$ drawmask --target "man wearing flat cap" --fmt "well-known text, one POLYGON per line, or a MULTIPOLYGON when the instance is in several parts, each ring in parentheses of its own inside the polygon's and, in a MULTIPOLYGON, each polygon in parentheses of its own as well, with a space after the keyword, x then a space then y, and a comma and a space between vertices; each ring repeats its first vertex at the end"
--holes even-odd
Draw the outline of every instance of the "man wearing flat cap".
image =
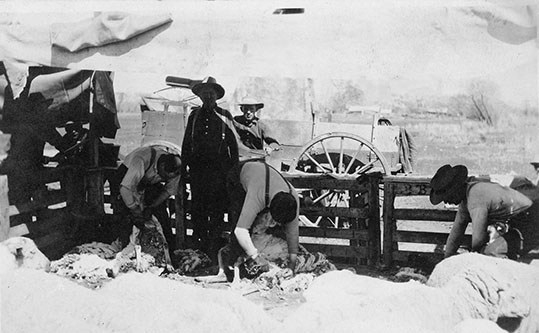
POLYGON ((445 258, 455 254, 461 244, 468 223, 472 222, 472 236, 471 251, 480 252, 489 240, 487 226, 500 222, 508 225, 509 229, 507 236, 509 246, 508 253, 509 258, 516 259, 518 252, 524 253, 537 246, 537 232, 533 232, 532 221, 527 211, 532 205, 532 200, 525 195, 516 190, 493 182, 476 180, 472 177, 468 177, 468 169, 462 165, 444 165, 436 173, 430 183, 431 190, 429 199, 434 206, 442 202, 459 205, 455 219, 445 246, 445 258), (523 238, 523 249, 519 249, 521 238, 523 238))
POLYGON ((224 214, 227 208, 226 183, 226 175, 231 168, 239 162, 238 145, 233 131, 222 119, 232 119, 230 112, 219 107, 215 101, 223 97, 225 92, 222 86, 217 83, 213 77, 207 77, 201 83, 195 84, 192 88, 192 92, 200 98, 203 103, 201 107, 195 107, 189 116, 182 144, 182 160, 188 169, 192 202, 191 217, 193 224, 193 231, 194 245, 208 254, 212 259, 216 259, 217 253, 221 244, 219 239, 223 225, 224 214))
POLYGON ((264 104, 252 98, 247 97, 243 99, 239 105, 243 114, 234 117, 234 122, 236 129, 241 141, 247 148, 261 150, 265 148, 269 151, 275 150, 279 150, 280 146, 277 140, 269 136, 268 135, 268 128, 256 115, 258 111, 264 107, 264 104))

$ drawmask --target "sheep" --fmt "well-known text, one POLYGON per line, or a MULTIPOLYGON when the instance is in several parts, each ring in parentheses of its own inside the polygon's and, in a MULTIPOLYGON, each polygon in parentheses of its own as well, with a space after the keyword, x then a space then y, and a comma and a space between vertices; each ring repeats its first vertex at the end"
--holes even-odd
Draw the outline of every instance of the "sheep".
POLYGON ((21 267, 49 271, 50 267, 50 261, 37 247, 35 243, 30 239, 25 237, 12 237, 0 242, 0 277, 8 274, 14 270, 21 267))
POLYGON ((438 271, 452 271, 444 279, 440 277, 441 273, 434 272, 427 286, 416 281, 397 283, 354 274, 348 271, 336 271, 327 273, 317 278, 304 294, 307 301, 293 314, 284 320, 282 330, 286 332, 305 331, 340 331, 399 332, 459 332, 466 331, 463 321, 475 319, 496 322, 503 328, 515 330, 515 323, 520 324, 518 332, 538 332, 537 323, 537 312, 538 304, 532 304, 532 299, 539 300, 539 271, 535 267, 506 260, 473 254, 467 254, 448 259, 450 265, 461 269, 444 269, 448 264, 443 261, 439 265, 438 271), (512 271, 522 277, 509 278, 510 274, 502 271, 512 271), (524 295, 524 291, 529 292, 528 296, 524 295), (471 265, 475 260, 478 265, 471 265), (507 317, 515 319, 507 321, 507 317))
POLYGON ((511 260, 495 258, 472 253, 449 257, 437 265, 429 278, 427 285, 448 290, 454 290, 456 295, 460 297, 462 303, 468 307, 468 312, 474 314, 475 318, 484 318, 498 322, 499 326, 511 332, 539 332, 539 267, 520 263, 511 260), (462 301, 466 297, 466 302, 462 301))
POLYGON ((1 302, 2 331, 11 332, 185 332, 256 332, 267 333, 274 332, 276 321, 264 312, 262 306, 254 304, 236 293, 226 290, 206 289, 159 277, 149 273, 139 273, 133 272, 122 274, 99 289, 88 289, 59 276, 41 271, 22 269, 18 269, 0 284, 1 302))

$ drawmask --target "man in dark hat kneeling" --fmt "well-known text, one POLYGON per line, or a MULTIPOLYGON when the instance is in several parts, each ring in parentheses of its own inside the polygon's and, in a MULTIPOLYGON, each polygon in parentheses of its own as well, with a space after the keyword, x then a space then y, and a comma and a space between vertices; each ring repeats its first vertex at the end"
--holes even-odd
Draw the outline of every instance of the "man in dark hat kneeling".
POLYGON ((445 246, 445 258, 454 255, 461 244, 468 223, 472 222, 472 238, 471 251, 480 252, 489 241, 488 226, 498 223, 508 224, 509 230, 505 237, 508 241, 508 250, 507 257, 516 259, 518 252, 525 253, 537 245, 537 233, 532 231, 532 222, 528 216, 527 211, 532 205, 532 201, 525 195, 513 189, 493 182, 476 180, 472 177, 468 177, 468 169, 462 165, 453 166, 444 164, 436 173, 430 183, 431 190, 430 201, 434 206, 442 202, 459 205, 455 219, 445 246), (523 249, 520 250, 521 234, 524 242, 523 249))
POLYGON ((232 116, 229 111, 221 108, 217 105, 216 101, 224 96, 225 90, 216 81, 213 77, 208 77, 192 87, 192 92, 200 98, 203 103, 201 107, 195 107, 189 116, 182 145, 182 159, 184 167, 184 176, 188 169, 192 202, 191 217, 193 224, 193 236, 195 243, 193 247, 199 248, 208 254, 213 260, 217 260, 217 252, 220 246, 220 237, 224 222, 224 215, 228 202, 226 194, 226 176, 228 172, 239 160, 237 140, 232 128, 225 123, 226 119, 232 120, 232 116))

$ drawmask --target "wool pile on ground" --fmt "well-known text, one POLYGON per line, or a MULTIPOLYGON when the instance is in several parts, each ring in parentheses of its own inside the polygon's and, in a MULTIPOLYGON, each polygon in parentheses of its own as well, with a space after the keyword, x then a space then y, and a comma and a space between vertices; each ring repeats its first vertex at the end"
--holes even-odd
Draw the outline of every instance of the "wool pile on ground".
POLYGON ((535 266, 516 262, 511 260, 496 258, 470 253, 449 257, 436 266, 427 283, 430 286, 446 290, 454 290, 462 308, 473 314, 477 318, 484 318, 498 322, 501 327, 513 332, 539 332, 539 268, 535 266), (478 292, 469 292, 474 289, 478 292))
POLYGON ((108 244, 100 242, 91 242, 74 247, 68 254, 94 254, 98 256, 103 259, 113 259, 117 253, 121 251, 121 248, 118 242, 113 242, 112 244, 108 244))
MULTIPOLYGON (((80 254, 73 253, 65 255, 58 260, 51 262, 50 272, 62 277, 67 278, 89 288, 100 288, 114 277, 110 272, 113 271, 124 273, 131 271, 137 270, 137 266, 134 258, 128 257, 121 257, 111 260, 104 259, 95 254, 80 254)), ((155 266, 155 259, 150 255, 142 252, 138 267, 139 272, 149 272, 157 274, 162 271, 159 267, 155 266)))
POLYGON ((275 321, 266 314, 262 308, 231 291, 205 289, 158 277, 151 274, 132 273, 124 274, 106 284, 103 288, 95 290, 88 289, 61 277, 41 271, 22 269, 18 269, 3 281, 1 288, 2 332, 191 332, 275 332, 275 321))
POLYGON ((212 262, 208 255, 199 250, 187 249, 183 250, 179 249, 180 250, 175 250, 171 259, 172 261, 172 265, 176 268, 174 273, 181 274, 193 273, 197 270, 209 267, 212 263, 212 262))
POLYGON ((471 324, 461 324, 467 320, 480 320, 489 321, 504 329, 514 332, 539 332, 537 321, 537 314, 539 306, 539 271, 534 267, 504 259, 489 257, 476 254, 467 254, 453 257, 441 262, 438 269, 434 271, 427 285, 414 281, 403 283, 397 283, 354 274, 348 271, 335 271, 319 276, 303 294, 307 302, 284 320, 282 330, 287 332, 306 331, 353 331, 386 332, 461 332, 469 327, 479 326, 484 327, 488 326, 475 321, 471 324))

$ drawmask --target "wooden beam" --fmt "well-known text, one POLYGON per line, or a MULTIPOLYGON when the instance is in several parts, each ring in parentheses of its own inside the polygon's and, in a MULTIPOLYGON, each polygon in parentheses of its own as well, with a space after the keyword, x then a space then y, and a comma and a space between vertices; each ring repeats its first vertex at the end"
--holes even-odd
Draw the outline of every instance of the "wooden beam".
POLYGON ((429 244, 445 244, 448 234, 444 233, 418 232, 420 231, 398 231, 394 236, 394 240, 398 242, 420 243, 429 244))
POLYGON ((9 211, 8 188, 8 180, 6 175, 0 175, 0 242, 5 240, 9 237, 10 227, 9 211))
POLYGON ((9 206, 9 216, 17 215, 23 213, 34 212, 39 209, 42 209, 55 204, 61 203, 66 201, 66 194, 64 190, 60 189, 61 190, 50 190, 44 191, 42 197, 36 198, 32 201, 28 202, 22 204, 9 206))
POLYGON ((368 189, 368 184, 360 182, 354 179, 336 179, 326 175, 317 175, 315 174, 311 176, 300 176, 293 174, 283 174, 286 179, 297 189, 334 189, 351 190, 359 192, 366 192, 368 189))
POLYGON ((66 211, 62 209, 51 211, 44 211, 43 214, 40 214, 40 218, 37 222, 24 223, 13 226, 10 228, 9 235, 11 237, 24 236, 32 238, 36 238, 44 236, 50 233, 55 230, 63 230, 64 225, 70 221, 66 221, 66 211))
POLYGON ((368 227, 368 250, 369 252, 367 260, 367 265, 376 265, 380 263, 381 245, 380 213, 379 198, 379 178, 375 177, 370 177, 369 179, 368 204, 369 208, 368 227))
POLYGON ((345 239, 367 241, 369 236, 367 230, 361 230, 329 228, 305 227, 300 227, 300 236, 307 237, 324 238, 328 238, 345 239))
POLYGON ((313 206, 309 207, 300 207, 300 215, 332 216, 346 217, 351 218, 361 218, 363 219, 369 217, 369 210, 366 208, 360 208, 338 207, 320 207, 313 206))
POLYGON ((358 247, 344 246, 325 244, 317 244, 301 243, 310 253, 316 252, 320 252, 331 258, 332 257, 358 258, 367 258, 368 252, 367 247, 358 247))
POLYGON ((424 209, 393 209, 393 215, 394 219, 399 220, 410 220, 433 221, 446 222, 450 221, 454 221, 456 215, 456 211, 452 210, 446 210, 424 209))
POLYGON ((103 174, 103 170, 100 168, 96 168, 92 169, 86 169, 86 180, 87 198, 87 202, 91 212, 97 216, 104 215, 104 193, 103 174))
POLYGON ((186 217, 184 205, 184 202, 186 202, 186 192, 185 183, 180 180, 177 193, 174 198, 175 212, 175 221, 173 221, 175 226, 175 236, 176 246, 179 250, 181 248, 185 245, 186 239, 186 217))
POLYGON ((382 180, 384 184, 403 183, 410 183, 425 184, 429 184, 431 179, 431 177, 423 176, 414 176, 408 175, 404 176, 394 175, 387 175, 389 176, 384 176, 382 180))
POLYGON ((393 254, 394 242, 393 235, 396 230, 396 222, 393 215, 394 207, 394 201, 395 197, 394 192, 394 184, 389 182, 384 184, 383 218, 383 262, 385 266, 391 266, 393 259, 393 254))
POLYGON ((427 252, 400 251, 395 251, 392 255, 394 259, 394 261, 403 262, 410 262, 410 257, 422 257, 427 259, 434 263, 437 263, 443 260, 444 255, 443 253, 427 252))
MULTIPOLYGON (((395 234, 394 239, 399 242, 416 243, 430 244, 445 245, 449 233, 438 233, 418 231, 399 231, 395 234)), ((471 245, 471 235, 463 235, 463 245, 467 246, 471 245)))

